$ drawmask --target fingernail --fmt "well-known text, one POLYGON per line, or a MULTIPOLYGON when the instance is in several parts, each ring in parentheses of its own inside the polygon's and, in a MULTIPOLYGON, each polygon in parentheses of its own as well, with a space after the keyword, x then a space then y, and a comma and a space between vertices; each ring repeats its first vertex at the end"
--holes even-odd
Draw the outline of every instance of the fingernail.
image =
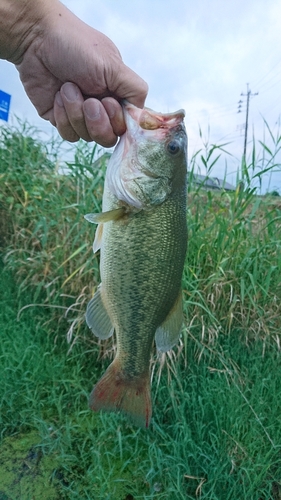
POLYGON ((58 91, 55 96, 55 100, 59 107, 64 107, 64 106, 60 93, 60 91, 58 91))
POLYGON ((85 113, 89 119, 94 120, 98 120, 100 117, 100 104, 98 101, 92 100, 89 99, 84 102, 84 109, 85 113))
POLYGON ((76 86, 71 83, 65 83, 62 88, 61 90, 66 98, 69 102, 73 102, 77 100, 78 96, 78 90, 76 86))

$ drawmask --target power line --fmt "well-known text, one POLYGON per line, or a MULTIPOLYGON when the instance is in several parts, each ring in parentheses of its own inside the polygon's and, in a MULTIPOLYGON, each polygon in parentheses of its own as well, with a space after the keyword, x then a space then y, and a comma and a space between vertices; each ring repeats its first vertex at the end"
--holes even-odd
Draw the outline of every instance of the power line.
MULTIPOLYGON (((263 89, 263 91, 264 93, 268 91, 277 85, 280 85, 280 79, 277 81, 276 81, 270 85, 270 86, 263 89)), ((269 83, 273 80, 269 80, 271 81, 267 83, 269 83)))
POLYGON ((236 104, 232 104, 227 107, 219 107, 209 108, 207 107, 199 109, 195 111, 187 112, 187 116, 191 119, 195 119, 196 120, 198 116, 202 116, 204 118, 207 116, 219 116, 223 115, 232 114, 236 112, 236 104))
MULTIPOLYGON (((263 81, 263 80, 267 80, 266 79, 271 72, 278 67, 281 62, 281 58, 266 74, 255 82, 254 81, 255 86, 259 85, 260 86, 263 81)), ((280 72, 276 73, 279 74, 279 73, 280 72)), ((262 84, 263 86, 264 84, 264 83, 262 84)))
POLYGON ((279 72, 275 74, 268 80, 263 83, 262 84, 259 88, 260 90, 267 91, 271 86, 273 81, 274 83, 274 80, 276 84, 276 80, 277 78, 277 83, 281 82, 280 81, 281 69, 279 72))

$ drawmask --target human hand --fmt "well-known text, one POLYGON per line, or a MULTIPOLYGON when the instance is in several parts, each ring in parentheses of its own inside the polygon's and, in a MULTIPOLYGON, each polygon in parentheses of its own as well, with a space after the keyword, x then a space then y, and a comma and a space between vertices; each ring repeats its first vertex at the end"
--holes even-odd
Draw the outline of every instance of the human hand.
MULTIPOLYGON (((141 78, 123 63, 118 49, 105 35, 85 24, 57 0, 44 3, 43 14, 39 15, 29 34, 29 42, 22 53, 18 52, 12 55, 28 97, 36 108, 40 116, 56 126, 61 136, 70 142, 74 142, 81 138, 87 141, 93 140, 106 147, 114 146, 119 136, 125 132, 125 124, 122 110, 119 100, 125 99, 139 107, 143 107, 147 92, 147 85, 141 78)), ((34 1, 40 4, 39 0, 30 0, 31 9, 34 1)))

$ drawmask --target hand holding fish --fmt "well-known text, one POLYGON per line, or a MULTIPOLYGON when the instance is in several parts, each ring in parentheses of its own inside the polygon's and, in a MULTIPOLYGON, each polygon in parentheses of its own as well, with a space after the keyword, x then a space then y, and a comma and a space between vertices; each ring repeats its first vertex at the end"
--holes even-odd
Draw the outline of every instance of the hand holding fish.
POLYGON ((120 53, 111 40, 79 19, 57 0, 0 0, 0 57, 14 63, 18 70, 27 95, 37 110, 39 115, 56 126, 61 136, 70 142, 74 142, 82 138, 87 141, 93 140, 106 147, 111 147, 116 143, 117 137, 123 134, 126 129, 122 108, 118 101, 124 98, 138 107, 143 107, 147 92, 147 85, 142 79, 123 63, 120 53))

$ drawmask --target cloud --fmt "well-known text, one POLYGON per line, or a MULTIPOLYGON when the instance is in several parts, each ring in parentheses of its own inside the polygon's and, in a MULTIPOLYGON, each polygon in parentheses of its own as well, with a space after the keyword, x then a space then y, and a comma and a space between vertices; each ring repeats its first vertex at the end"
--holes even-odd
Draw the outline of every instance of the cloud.
MULTIPOLYGON (((238 0, 234 1, 216 0, 191 0, 167 2, 160 0, 136 0, 132 2, 125 0, 98 0, 93 4, 92 0, 65 0, 65 4, 77 15, 87 23, 103 32, 112 39, 119 49, 125 62, 148 82, 150 89, 146 105, 160 111, 173 111, 182 107, 186 109, 186 120, 191 151, 200 146, 198 123, 206 135, 210 127, 210 140, 214 143, 227 140, 233 141, 229 148, 236 158, 240 158, 243 145, 243 129, 241 134, 241 127, 245 121, 246 100, 243 96, 242 113, 237 114, 237 105, 241 92, 246 93, 246 81, 254 93, 259 91, 259 95, 250 100, 249 131, 250 141, 254 124, 256 137, 262 138, 264 126, 262 114, 273 127, 280 113, 281 59, 280 53, 281 39, 280 21, 281 15, 281 3, 275 0, 238 0)), ((42 124, 24 94, 15 71, 7 70, 6 63, 0 61, 0 88, 12 94, 13 111, 19 112, 42 124)), ((218 167, 223 172, 226 165, 222 163, 218 167)))

